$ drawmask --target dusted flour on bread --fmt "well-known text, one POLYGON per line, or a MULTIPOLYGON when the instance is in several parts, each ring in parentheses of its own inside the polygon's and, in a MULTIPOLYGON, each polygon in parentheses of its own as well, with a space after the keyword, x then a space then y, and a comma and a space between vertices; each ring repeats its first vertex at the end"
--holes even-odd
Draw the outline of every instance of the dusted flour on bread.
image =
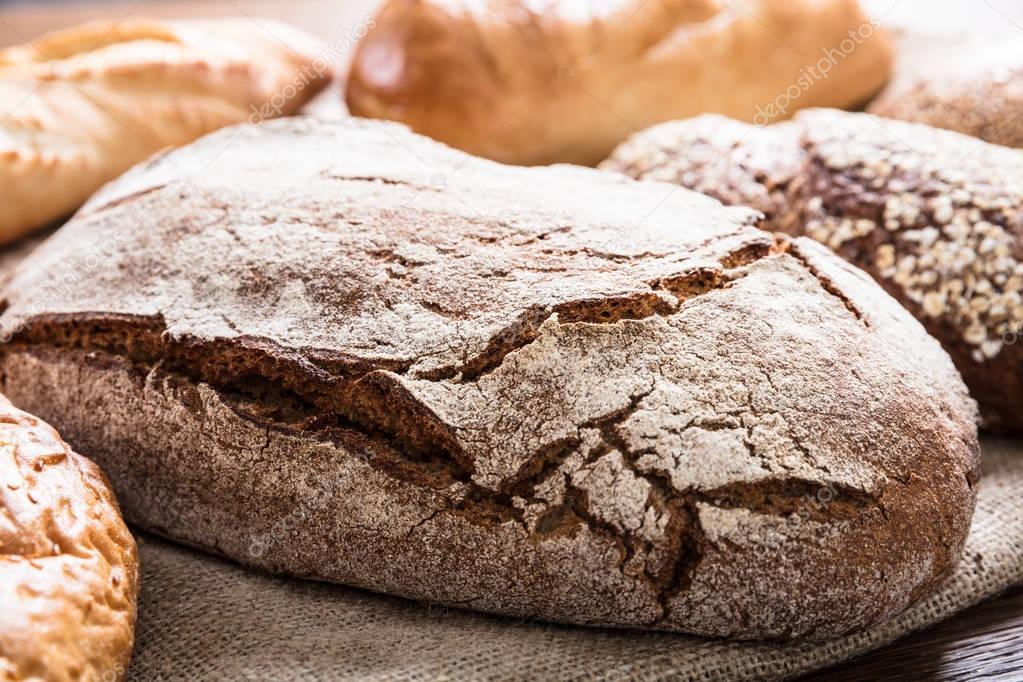
POLYGON ((1023 152, 984 143, 961 134, 854 113, 816 110, 799 114, 794 121, 759 129, 712 115, 663 125, 638 135, 618 149, 602 166, 641 179, 675 182, 732 204, 753 206, 765 213, 764 228, 815 238, 867 272, 916 315, 949 352, 981 408, 987 427, 1023 432, 1023 412, 1019 408, 1023 382, 1023 152))
POLYGON ((958 559, 972 514, 977 465, 975 408, 948 357, 912 317, 867 277, 808 240, 779 240, 753 227, 757 215, 679 188, 575 167, 516 168, 469 157, 393 125, 355 119, 336 123, 295 120, 217 134, 137 169, 102 192, 15 274, 3 293, 7 306, 0 323, 13 337, 1 356, 7 390, 51 419, 100 460, 118 486, 128 517, 140 526, 262 568, 468 608, 572 623, 657 628, 744 638, 827 637, 884 620, 936 586, 958 559), (87 244, 111 243, 108 256, 90 263, 87 244), (80 274, 73 289, 59 287, 67 271, 80 274))

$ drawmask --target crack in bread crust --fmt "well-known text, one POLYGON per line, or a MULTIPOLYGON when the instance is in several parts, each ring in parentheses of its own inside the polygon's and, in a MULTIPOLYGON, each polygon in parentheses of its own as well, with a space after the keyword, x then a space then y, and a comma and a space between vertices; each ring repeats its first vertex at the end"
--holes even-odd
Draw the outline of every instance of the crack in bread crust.
POLYGON ((712 115, 659 126, 620 146, 602 166, 636 178, 673 182, 733 205, 749 205, 763 212, 765 229, 814 238, 870 274, 918 318, 948 351, 983 410, 986 427, 1013 432, 1023 429, 1018 397, 1023 391, 1023 267, 1023 185, 1023 152, 984 143, 957 133, 859 114, 822 110, 799 113, 794 120, 759 129, 712 115))
POLYGON ((757 215, 682 190, 579 168, 520 169, 475 160, 472 174, 451 175, 440 192, 401 159, 407 146, 436 168, 456 167, 465 157, 391 125, 297 120, 229 133, 247 137, 220 157, 216 136, 177 153, 213 163, 197 182, 176 181, 172 159, 135 171, 109 188, 40 250, 2 292, 9 303, 0 323, 14 334, 0 355, 4 386, 95 453, 117 484, 128 516, 141 526, 259 567, 438 602, 536 618, 590 624, 661 628, 741 638, 830 636, 886 618, 938 583, 958 557, 972 511, 977 450, 973 407, 945 354, 899 306, 870 281, 808 240, 782 241, 752 227, 757 215), (100 267, 88 269, 86 242, 118 240, 100 267), (787 597, 800 583, 820 586, 805 604, 787 597), (58 286, 68 265, 82 275, 71 292, 58 286), (280 150, 271 174, 261 162, 267 149, 280 150))

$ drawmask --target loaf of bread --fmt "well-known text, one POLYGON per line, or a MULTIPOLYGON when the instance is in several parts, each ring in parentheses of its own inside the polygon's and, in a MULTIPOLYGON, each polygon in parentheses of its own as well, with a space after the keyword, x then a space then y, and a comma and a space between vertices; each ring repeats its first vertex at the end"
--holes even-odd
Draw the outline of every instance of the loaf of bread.
POLYGON ((943 54, 942 68, 933 68, 933 58, 925 71, 892 85, 869 107, 869 111, 885 117, 921 123, 970 135, 992 143, 1019 148, 1023 145, 1023 39, 1013 39, 980 48, 972 42, 950 54, 943 54))
POLYGON ((783 240, 752 227, 757 215, 675 187, 577 167, 520 168, 472 158, 391 124, 355 119, 337 122, 293 119, 215 134, 129 173, 103 190, 36 253, 3 290, 2 385, 95 455, 119 489, 128 519, 146 529, 273 571, 334 581, 417 599, 501 613, 586 624, 658 628, 741 638, 823 638, 884 620, 936 587, 958 558, 972 515, 978 459, 974 405, 947 355, 911 316, 866 276, 809 239, 783 240), (191 160, 209 165, 208 171, 184 182, 177 169, 191 160), (110 241, 109 256, 90 268, 90 244, 110 241), (72 291, 60 286, 64 272, 81 273, 72 291))
POLYGON ((710 195, 728 204, 753 206, 765 213, 764 228, 813 237, 868 272, 923 322, 951 355, 982 409, 987 427, 1023 432, 1023 257, 1023 153, 929 126, 882 120, 866 114, 819 110, 799 114, 795 120, 762 129, 712 116, 671 123, 641 133, 615 151, 603 167, 644 179, 674 182, 710 195))
POLYGON ((181 145, 226 125, 293 113, 330 81, 328 62, 317 56, 313 39, 275 22, 243 20, 163 21, 132 18, 116 21, 98 21, 48 34, 29 44, 0 50, 0 184, 4 189, 0 207, 0 243, 9 242, 30 231, 70 214, 104 183, 163 148, 181 145))
POLYGON ((890 43, 876 19, 866 17, 855 0, 618 0, 597 3, 455 0, 388 0, 375 18, 374 27, 356 48, 347 89, 347 104, 354 115, 403 121, 414 130, 471 153, 508 163, 541 164, 564 162, 593 165, 604 159, 614 146, 638 130, 657 123, 710 112, 756 122, 788 117, 798 109, 815 106, 848 107, 865 103, 885 85, 893 58, 890 43))
POLYGON ((138 565, 135 541, 123 522, 110 486, 97 466, 71 449, 50 426, 12 406, 5 396, 0 396, 0 679, 11 682, 32 681, 75 682, 81 680, 120 680, 131 661, 138 586, 138 565))

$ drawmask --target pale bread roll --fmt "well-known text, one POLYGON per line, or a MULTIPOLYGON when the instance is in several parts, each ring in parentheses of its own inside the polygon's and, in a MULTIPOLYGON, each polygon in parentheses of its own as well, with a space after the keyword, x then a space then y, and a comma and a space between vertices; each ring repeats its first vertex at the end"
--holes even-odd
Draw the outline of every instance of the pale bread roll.
POLYGON ((315 40, 289 27, 267 20, 168 21, 131 18, 120 22, 97 21, 45 35, 29 44, 0 50, 0 183, 5 189, 0 208, 0 244, 73 212, 101 185, 163 148, 181 145, 225 125, 291 114, 326 85, 331 75, 327 60, 317 56, 315 40))

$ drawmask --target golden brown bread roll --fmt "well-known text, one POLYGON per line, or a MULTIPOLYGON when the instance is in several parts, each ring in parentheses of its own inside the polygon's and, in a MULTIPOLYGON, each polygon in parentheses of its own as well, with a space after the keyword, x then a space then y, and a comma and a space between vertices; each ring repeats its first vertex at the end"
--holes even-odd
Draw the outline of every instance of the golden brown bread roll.
POLYGON ((122 520, 113 494, 101 470, 91 461, 73 452, 52 427, 16 408, 0 394, 0 680, 115 680, 123 677, 131 656, 139 577, 136 544, 122 520))
POLYGON ((390 0, 376 17, 374 28, 357 47, 347 92, 347 104, 355 115, 398 120, 420 132, 464 150, 504 162, 526 164, 566 162, 594 165, 629 135, 655 123, 711 112, 758 123, 789 116, 800 108, 815 106, 849 107, 866 101, 886 84, 891 63, 891 46, 875 20, 864 15, 856 0, 748 0, 741 5, 720 0, 612 0, 584 8, 581 3, 553 0, 390 0))
POLYGON ((326 60, 316 56, 314 39, 275 22, 240 20, 174 21, 131 19, 118 23, 98 21, 45 35, 32 43, 0 51, 0 181, 4 188, 4 201, 0 203, 0 244, 75 211, 93 191, 131 166, 165 147, 181 145, 224 125, 293 113, 328 83, 330 75, 326 60))

